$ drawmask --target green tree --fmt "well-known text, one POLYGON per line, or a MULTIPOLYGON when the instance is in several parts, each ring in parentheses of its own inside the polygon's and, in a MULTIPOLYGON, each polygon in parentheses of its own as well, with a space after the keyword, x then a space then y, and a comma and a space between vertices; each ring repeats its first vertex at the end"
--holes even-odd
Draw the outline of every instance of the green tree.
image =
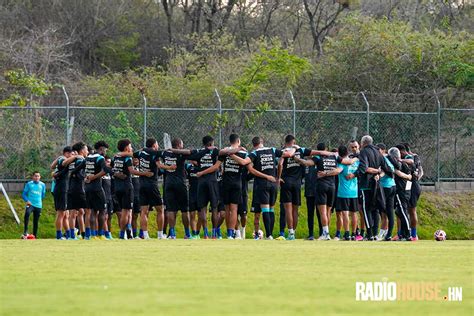
POLYGON ((0 87, 0 92, 5 95, 0 101, 0 106, 24 106, 28 105, 33 106, 39 105, 40 98, 48 95, 53 86, 52 84, 47 83, 42 79, 33 74, 27 74, 24 70, 18 69, 13 70, 9 70, 5 72, 2 87, 0 87))
POLYGON ((378 20, 357 15, 353 15, 344 20, 343 26, 336 35, 327 41, 324 57, 316 61, 313 86, 317 86, 329 91, 360 91, 398 93, 403 92, 423 93, 440 88, 452 87, 472 89, 473 77, 473 57, 472 53, 474 42, 472 35, 466 32, 453 33, 437 31, 432 32, 424 31, 415 31, 408 23, 390 21, 383 19, 378 20))

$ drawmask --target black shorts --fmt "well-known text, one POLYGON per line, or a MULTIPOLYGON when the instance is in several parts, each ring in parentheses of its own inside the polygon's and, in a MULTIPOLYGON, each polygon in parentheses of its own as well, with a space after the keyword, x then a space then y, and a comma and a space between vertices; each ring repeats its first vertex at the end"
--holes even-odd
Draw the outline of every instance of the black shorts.
POLYGON ((234 204, 238 205, 242 203, 242 189, 240 181, 238 181, 240 182, 235 184, 233 183, 224 183, 223 187, 222 188, 222 198, 224 205, 234 204))
POLYGON ((315 199, 316 205, 326 205, 331 207, 332 206, 334 202, 335 192, 335 188, 334 186, 330 186, 323 184, 317 184, 316 187, 316 192, 315 199))
POLYGON ((260 205, 256 203, 252 203, 251 210, 252 213, 260 213, 262 212, 261 209, 260 205))
POLYGON ((188 198, 188 207, 189 211, 199 211, 199 209, 197 201, 197 192, 193 192, 189 191, 188 198))
POLYGON ((105 210, 106 208, 106 203, 105 194, 103 190, 99 190, 97 191, 86 191, 86 197, 87 207, 88 209, 99 210, 105 210))
POLYGON ((280 202, 283 203, 291 203, 294 205, 301 205, 301 184, 288 181, 281 184, 280 197, 280 202))
POLYGON ((68 192, 55 190, 53 194, 54 200, 55 209, 61 211, 65 211, 67 208, 67 193, 68 192))
POLYGON ((67 197, 67 209, 70 210, 74 210, 85 209, 87 206, 86 196, 85 192, 68 192, 67 197))
POLYGON ((242 200, 240 204, 238 206, 238 215, 246 215, 248 211, 248 192, 244 190, 242 192, 242 200))
POLYGON ((186 185, 184 183, 180 184, 167 184, 164 190, 166 198, 166 212, 175 212, 179 211, 186 212, 189 210, 188 203, 188 193, 186 185))
POLYGON ((336 200, 335 206, 337 212, 342 211, 358 212, 359 211, 359 207, 358 198, 347 198, 337 197, 336 200))
POLYGON ((275 205, 277 194, 277 188, 276 184, 268 181, 265 181, 265 183, 259 183, 256 187, 254 191, 253 202, 259 205, 266 204, 273 206, 275 205))
POLYGON ((403 207, 405 211, 407 211, 409 200, 410 202, 411 192, 410 190, 404 190, 402 191, 397 191, 395 197, 395 205, 398 205, 403 207))
POLYGON ((254 213, 261 213, 261 209, 259 204, 255 201, 256 197, 255 190, 256 192, 258 188, 257 183, 258 182, 254 181, 253 186, 253 192, 251 204, 251 212, 254 213))
POLYGON ((421 186, 418 181, 413 181, 412 184, 410 196, 410 198, 408 202, 408 208, 414 208, 416 207, 422 191, 421 186))
POLYGON ((139 213, 141 212, 140 201, 140 195, 139 190, 137 193, 134 189, 133 200, 132 214, 133 213, 139 213))
POLYGON ((112 215, 114 212, 114 204, 113 200, 106 200, 106 208, 107 214, 112 215))
MULTIPOLYGON (((223 181, 219 181, 218 184, 218 204, 217 211, 225 211, 224 196, 223 181)), ((211 207, 211 211, 213 210, 211 207)))
POLYGON ((112 201, 114 213, 120 213, 122 209, 121 209, 120 205, 114 195, 112 201))
POLYGON ((127 189, 124 191, 116 191, 115 194, 115 198, 117 202, 120 209, 121 210, 123 209, 128 210, 133 209, 134 194, 133 189, 129 188, 131 189, 127 189))
POLYGON ((199 209, 206 208, 209 203, 212 210, 217 209, 219 200, 219 196, 218 183, 217 181, 210 181, 206 179, 201 179, 201 177, 198 181, 198 191, 197 202, 199 209))
POLYGON ((140 186, 139 195, 139 202, 140 206, 159 206, 163 205, 163 201, 161 197, 161 194, 157 185, 142 185, 140 186))

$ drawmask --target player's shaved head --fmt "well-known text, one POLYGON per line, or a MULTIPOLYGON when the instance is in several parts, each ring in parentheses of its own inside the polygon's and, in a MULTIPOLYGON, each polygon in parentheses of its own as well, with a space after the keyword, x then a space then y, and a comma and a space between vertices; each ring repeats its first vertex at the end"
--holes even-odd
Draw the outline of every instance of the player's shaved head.
POLYGON ((344 145, 340 145, 338 148, 338 152, 339 156, 344 157, 346 157, 348 154, 348 148, 344 145))
POLYGON ((209 135, 203 137, 202 142, 203 146, 212 146, 214 141, 213 137, 209 135))
POLYGON ((184 146, 181 145, 183 145, 183 141, 179 138, 174 138, 171 142, 172 148, 176 149, 180 149, 184 146))
POLYGON ((229 136, 229 140, 230 144, 236 144, 240 139, 239 135, 237 134, 232 134, 229 136))
POLYGON ((317 150, 326 150, 326 144, 322 142, 320 143, 318 143, 317 146, 317 150))
POLYGON ((295 137, 292 135, 290 134, 286 136, 284 142, 285 140, 285 144, 288 145, 294 145, 295 141, 295 137))
POLYGON ((255 148, 256 147, 262 143, 263 141, 263 139, 261 137, 257 136, 252 139, 252 144, 255 148))

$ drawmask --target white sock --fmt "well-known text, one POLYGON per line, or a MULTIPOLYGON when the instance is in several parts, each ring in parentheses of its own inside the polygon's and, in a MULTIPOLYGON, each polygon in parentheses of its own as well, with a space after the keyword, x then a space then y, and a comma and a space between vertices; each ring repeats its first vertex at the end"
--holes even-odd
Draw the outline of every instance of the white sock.
POLYGON ((292 235, 294 234, 294 230, 293 229, 289 229, 289 234, 292 235))
POLYGON ((327 234, 328 236, 329 232, 329 227, 327 226, 323 226, 323 233, 327 234))
POLYGON ((148 231, 143 231, 143 237, 145 238, 149 238, 148 231))
POLYGON ((163 238, 163 231, 158 231, 158 238, 163 238))
POLYGON ((242 226, 240 230, 241 236, 242 237, 240 238, 245 239, 245 226, 243 228, 242 226))

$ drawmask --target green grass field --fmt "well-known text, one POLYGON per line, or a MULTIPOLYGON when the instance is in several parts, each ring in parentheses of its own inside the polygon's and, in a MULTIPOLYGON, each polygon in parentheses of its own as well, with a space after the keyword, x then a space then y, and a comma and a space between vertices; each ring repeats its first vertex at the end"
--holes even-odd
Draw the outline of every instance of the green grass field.
POLYGON ((403 315, 473 315, 473 266, 474 250, 472 241, 423 241, 412 243, 296 241, 210 240, 189 241, 185 240, 75 241, 38 240, 34 241, 2 240, 0 244, 0 315, 77 315, 92 314, 109 315, 150 314, 173 315, 309 315, 340 314, 355 315, 359 313, 403 315), (385 280, 399 282, 440 282, 442 295, 446 295, 448 286, 461 286, 463 290, 463 302, 431 301, 361 302, 355 301, 355 281, 380 281, 385 280))

